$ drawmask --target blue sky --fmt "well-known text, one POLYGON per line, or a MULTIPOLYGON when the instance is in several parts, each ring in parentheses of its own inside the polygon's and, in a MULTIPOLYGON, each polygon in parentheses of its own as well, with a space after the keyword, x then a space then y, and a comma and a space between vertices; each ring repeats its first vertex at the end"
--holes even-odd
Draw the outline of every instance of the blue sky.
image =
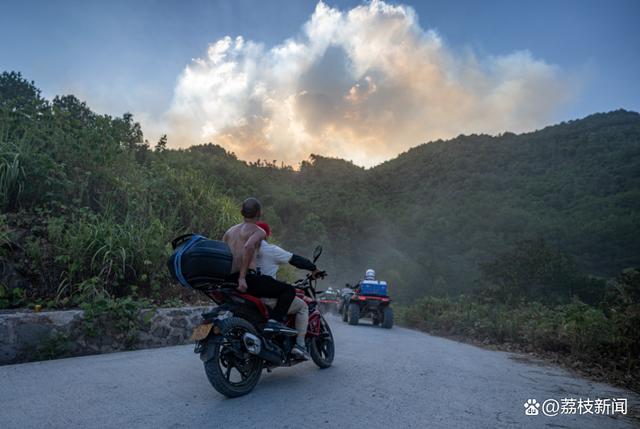
MULTIPOLYGON (((292 0, 256 1, 237 0, 233 1, 31 1, 4 2, 0 16, 0 70, 16 70, 35 81, 47 97, 65 93, 72 93, 87 101, 92 108, 103 113, 120 114, 126 111, 143 112, 155 118, 168 110, 181 74, 192 59, 206 55, 207 46, 227 35, 261 43, 267 49, 301 33, 301 28, 314 12, 317 2, 292 0)), ((502 1, 408 1, 389 3, 403 4, 415 9, 422 30, 436 30, 450 52, 461 53, 471 50, 480 58, 508 55, 513 52, 527 50, 535 58, 557 67, 561 74, 577 86, 570 99, 553 111, 552 122, 620 108, 640 111, 640 2, 631 0, 599 1, 546 1, 524 2, 502 1)), ((327 6, 345 11, 363 3, 358 1, 328 1, 327 6)))

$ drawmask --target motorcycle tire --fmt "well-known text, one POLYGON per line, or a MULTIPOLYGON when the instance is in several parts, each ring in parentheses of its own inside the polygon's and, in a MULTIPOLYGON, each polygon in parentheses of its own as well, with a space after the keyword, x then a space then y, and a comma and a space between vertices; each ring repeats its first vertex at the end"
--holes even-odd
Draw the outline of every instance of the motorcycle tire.
POLYGON ((220 328, 220 334, 208 338, 205 348, 214 347, 212 357, 204 363, 206 376, 213 387, 220 393, 231 398, 242 396, 252 391, 260 379, 263 367, 263 360, 257 356, 246 353, 250 356, 243 361, 238 357, 230 346, 233 344, 244 349, 244 345, 242 341, 242 335, 247 332, 258 335, 254 326, 242 318, 234 317, 222 321, 220 328), (237 383, 231 380, 232 372, 234 367, 241 380, 237 383))
POLYGON ((322 369, 330 367, 333 361, 335 352, 335 345, 332 333, 328 324, 322 317, 321 319, 321 335, 310 339, 310 354, 313 361, 316 365, 322 369))

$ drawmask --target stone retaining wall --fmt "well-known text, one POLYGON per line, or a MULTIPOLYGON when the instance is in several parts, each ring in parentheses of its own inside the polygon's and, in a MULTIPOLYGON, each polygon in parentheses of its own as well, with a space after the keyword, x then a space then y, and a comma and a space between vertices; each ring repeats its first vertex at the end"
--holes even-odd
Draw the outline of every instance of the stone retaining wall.
POLYGON ((55 358, 176 345, 188 343, 192 330, 201 321, 201 313, 211 307, 185 307, 183 308, 165 308, 153 310, 144 310, 139 313, 138 320, 133 323, 134 328, 123 330, 116 320, 103 319, 93 326, 93 335, 84 319, 84 312, 80 310, 41 312, 24 312, 0 313, 0 365, 55 358))

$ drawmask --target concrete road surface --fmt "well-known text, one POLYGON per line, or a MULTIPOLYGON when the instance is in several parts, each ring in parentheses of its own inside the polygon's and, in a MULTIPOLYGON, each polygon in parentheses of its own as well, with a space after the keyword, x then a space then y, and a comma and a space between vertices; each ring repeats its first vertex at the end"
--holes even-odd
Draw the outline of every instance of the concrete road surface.
POLYGON ((585 415, 531 416, 525 415, 524 401, 535 399, 539 404, 548 399, 579 398, 627 398, 629 413, 638 413, 640 398, 631 392, 582 379, 561 369, 532 363, 516 355, 491 351, 402 328, 386 330, 369 325, 349 326, 335 318, 329 318, 336 342, 336 357, 332 368, 321 370, 310 362, 291 368, 277 368, 270 374, 265 372, 256 389, 250 395, 228 400, 213 389, 206 378, 201 361, 192 351, 192 345, 49 361, 0 367, 0 428, 293 428, 530 428, 621 428, 638 427, 638 420, 623 416, 585 415))

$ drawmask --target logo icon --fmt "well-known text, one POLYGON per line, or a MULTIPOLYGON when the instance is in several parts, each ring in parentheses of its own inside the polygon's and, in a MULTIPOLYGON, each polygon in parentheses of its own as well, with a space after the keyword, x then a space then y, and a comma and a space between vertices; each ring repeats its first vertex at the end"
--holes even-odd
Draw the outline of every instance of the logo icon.
POLYGON ((538 403, 536 399, 527 399, 527 400, 524 404, 525 411, 525 415, 534 416, 539 414, 540 403, 538 403))
POLYGON ((558 401, 554 399, 548 399, 544 401, 543 406, 543 414, 546 416, 555 416, 559 414, 560 410, 560 405, 558 401))

